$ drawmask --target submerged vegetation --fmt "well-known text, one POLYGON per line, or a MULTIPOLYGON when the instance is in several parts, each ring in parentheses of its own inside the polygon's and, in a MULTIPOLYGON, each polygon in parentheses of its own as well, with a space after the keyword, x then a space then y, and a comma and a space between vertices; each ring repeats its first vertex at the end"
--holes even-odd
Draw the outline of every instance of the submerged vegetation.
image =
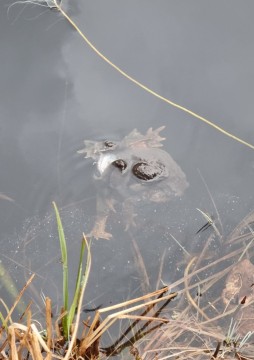
POLYGON ((254 265, 250 262, 254 257, 254 246, 252 225, 254 221, 254 213, 250 213, 226 238, 211 226, 210 233, 200 254, 188 258, 184 268, 184 276, 175 282, 146 295, 104 308, 95 309, 94 317, 90 312, 85 316, 82 308, 83 298, 91 267, 90 245, 84 234, 82 239, 75 291, 71 305, 69 305, 68 274, 68 254, 63 227, 58 210, 54 202, 61 251, 63 275, 63 304, 61 312, 58 317, 53 319, 51 302, 50 298, 45 299, 45 315, 38 329, 38 323, 32 316, 31 304, 29 304, 18 322, 12 322, 12 315, 23 294, 29 287, 34 275, 29 280, 18 296, 11 309, 6 308, 6 315, 1 313, 1 330, 0 359, 7 359, 105 359, 114 356, 124 359, 144 360, 181 359, 234 359, 243 360, 254 359, 254 329, 253 325, 254 307, 253 285, 254 281, 254 265), (121 322, 122 330, 110 346, 103 347, 103 336, 109 333, 112 340, 111 328, 116 321, 121 322), (215 242, 218 247, 220 242, 219 252, 214 250, 215 242), (85 266, 83 271, 83 259, 86 248, 85 266))
POLYGON ((45 297, 45 328, 40 324, 42 330, 38 330, 37 321, 33 319, 30 302, 21 317, 25 323, 12 321, 12 313, 18 305, 23 294, 31 283, 35 275, 33 274, 19 294, 11 310, 4 304, 7 314, 0 313, 0 319, 2 324, 0 332, 1 339, 0 352, 0 358, 11 359, 49 359, 53 358, 64 359, 97 359, 102 354, 108 356, 117 354, 163 324, 168 322, 168 319, 158 317, 164 308, 177 294, 168 292, 169 288, 165 287, 150 294, 109 307, 97 310, 93 320, 89 315, 85 321, 81 320, 83 299, 91 267, 91 257, 90 246, 84 234, 81 243, 80 255, 75 290, 72 303, 69 307, 68 266, 68 254, 62 222, 57 206, 53 202, 57 223, 63 273, 63 307, 53 326, 52 319, 52 310, 51 299, 45 297), (121 319, 135 320, 125 332, 111 347, 99 349, 99 341, 103 333, 107 331, 114 322, 121 319), (141 320, 146 322, 127 342, 126 337, 141 320), (85 269, 83 273, 83 260, 85 247, 87 251, 85 269), (145 308, 141 315, 130 314, 145 308), (102 320, 101 319, 102 314, 111 313, 102 320), (158 323, 149 329, 149 325, 154 322, 158 323), (82 334, 78 338, 78 333, 82 334), (158 304, 158 308, 154 307, 158 304))

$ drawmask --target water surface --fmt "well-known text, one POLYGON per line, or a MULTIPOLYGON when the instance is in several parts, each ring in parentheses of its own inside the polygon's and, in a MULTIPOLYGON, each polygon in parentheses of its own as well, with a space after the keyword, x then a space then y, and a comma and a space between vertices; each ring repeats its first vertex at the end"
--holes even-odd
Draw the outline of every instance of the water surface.
MULTIPOLYGON (((135 128, 143 133, 150 127, 157 128, 164 125, 164 148, 182 168, 190 185, 181 198, 161 204, 141 205, 138 210, 138 228, 125 232, 121 222, 121 213, 111 219, 109 225, 112 235, 112 241, 99 240, 92 243, 93 266, 85 305, 109 305, 160 286, 160 276, 166 282, 171 282, 183 276, 183 267, 177 265, 184 261, 183 251, 173 237, 190 253, 202 248, 206 233, 195 235, 205 222, 198 208, 217 218, 215 202, 226 235, 253 207, 253 182, 254 174, 253 151, 226 137, 186 114, 160 101, 128 81, 102 61, 82 40, 56 11, 24 4, 13 6, 8 13, 6 3, 1 3, 0 18, 1 59, 0 108, 0 192, 15 200, 0 199, 2 262, 20 289, 31 272, 36 272, 37 279, 31 292, 36 303, 40 304, 40 292, 51 296, 56 304, 61 300, 61 263, 55 221, 51 203, 55 200, 60 208, 68 241, 71 274, 74 279, 82 232, 89 232, 96 216, 97 189, 93 178, 94 164, 76 152, 83 147, 83 140, 120 140, 135 128), (145 284, 144 277, 135 258, 134 244, 136 244, 143 258, 149 280, 145 284), (159 268, 163 258, 164 266, 159 268)), ((253 143, 253 119, 252 98, 254 81, 252 38, 253 30, 253 3, 232 1, 229 8, 226 2, 190 1, 186 3, 134 1, 124 2, 111 0, 104 3, 98 1, 67 4, 68 11, 92 42, 107 56, 125 71, 162 95, 195 111, 249 142, 253 143)))

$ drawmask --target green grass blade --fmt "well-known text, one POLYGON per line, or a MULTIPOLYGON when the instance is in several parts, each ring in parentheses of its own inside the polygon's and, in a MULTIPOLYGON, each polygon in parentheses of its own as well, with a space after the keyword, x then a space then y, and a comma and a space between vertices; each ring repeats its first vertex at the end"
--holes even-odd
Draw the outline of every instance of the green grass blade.
MULTIPOLYGON (((2 325, 1 327, 6 330, 8 329, 8 325, 6 321, 5 322, 5 317, 3 315, 1 311, 0 314, 0 320, 2 324, 2 325)), ((4 305, 5 309, 6 309, 8 315, 9 310, 5 304, 4 305)))
POLYGON ((67 249, 65 237, 63 228, 60 216, 57 206, 55 202, 53 202, 53 206, 55 211, 56 219, 57 223, 59 240, 61 252, 61 256, 63 272, 63 294, 64 310, 68 313, 64 316, 62 321, 64 337, 67 339, 69 338, 70 330, 77 309, 80 305, 81 297, 83 298, 84 292, 88 281, 91 265, 91 260, 90 243, 89 245, 86 238, 83 234, 83 239, 81 245, 79 262, 74 296, 69 310, 68 307, 68 264, 67 249), (87 249, 87 254, 86 265, 85 269, 84 274, 82 274, 83 268, 83 258, 86 247, 87 249))
POLYGON ((83 237, 81 245, 80 256, 78 271, 76 283, 76 287, 74 296, 72 304, 69 313, 69 317, 68 322, 69 326, 72 324, 76 311, 80 301, 80 296, 82 295, 83 297, 88 280, 90 272, 91 266, 91 258, 90 245, 87 240, 84 234, 83 233, 83 237), (85 248, 87 248, 87 254, 86 265, 85 270, 83 275, 82 273, 82 265, 85 248))
POLYGON ((71 323, 72 324, 78 304, 80 293, 81 285, 80 287, 82 276, 82 269, 83 257, 85 249, 85 243, 82 239, 80 253, 80 257, 79 261, 77 277, 76 282, 75 291, 72 303, 69 311, 68 318, 68 326, 70 327, 71 323))
POLYGON ((83 242, 84 240, 87 248, 87 258, 85 271, 82 277, 81 286, 81 290, 83 293, 85 288, 86 288, 90 272, 91 268, 91 254, 90 245, 87 240, 85 234, 83 234, 83 242))
MULTIPOLYGON (((68 262, 67 249, 64 231, 61 220, 59 212, 57 206, 55 202, 53 202, 53 206, 55 211, 56 219, 57 223, 59 240, 60 244, 61 254, 62 267, 63 271, 63 302, 64 310, 68 312, 68 262)), ((63 319, 63 329, 65 337, 68 338, 69 333, 68 324, 68 315, 65 315, 63 319)))
MULTIPOLYGON (((14 282, 14 281, 10 275, 7 270, 2 263, 1 259, 0 262, 0 290, 2 287, 3 286, 13 301, 14 300, 17 298, 17 297, 19 293, 14 282)), ((24 307, 23 310, 24 312, 24 307)))
POLYGON ((87 248, 87 253, 86 266, 85 271, 82 277, 80 288, 80 293, 78 303, 76 321, 73 331, 72 336, 67 353, 65 355, 64 359, 69 359, 76 340, 79 325, 83 300, 86 287, 91 268, 91 256, 90 245, 87 240, 84 233, 83 234, 83 242, 86 244, 87 248))

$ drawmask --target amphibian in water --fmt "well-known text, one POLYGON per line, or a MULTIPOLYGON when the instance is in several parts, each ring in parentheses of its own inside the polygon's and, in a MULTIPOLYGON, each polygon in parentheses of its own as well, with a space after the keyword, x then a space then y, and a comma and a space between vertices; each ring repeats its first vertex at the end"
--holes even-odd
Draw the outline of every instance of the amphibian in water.
POLYGON ((161 149, 163 138, 158 134, 165 128, 163 126, 155 130, 151 128, 143 135, 135 129, 129 134, 119 141, 96 141, 84 140, 85 148, 77 152, 85 154, 85 158, 91 158, 95 161, 96 167, 96 171, 94 177, 99 185, 98 191, 100 195, 97 201, 97 212, 96 223, 89 235, 97 238, 109 239, 113 236, 105 230, 106 222, 110 213, 115 211, 114 206, 117 202, 122 203, 122 208, 126 224, 126 228, 134 224, 134 212, 135 206, 141 202, 153 202, 157 203, 169 201, 176 196, 181 196, 184 192, 188 185, 185 174, 174 160, 166 151, 161 149))
POLYGON ((246 335, 249 331, 253 331, 254 303, 253 305, 254 297, 254 290, 253 286, 254 280, 254 266, 249 259, 244 259, 234 265, 229 274, 226 280, 225 287, 222 293, 222 299, 228 310, 235 309, 234 316, 235 320, 239 321, 238 328, 238 333, 242 336, 246 335))

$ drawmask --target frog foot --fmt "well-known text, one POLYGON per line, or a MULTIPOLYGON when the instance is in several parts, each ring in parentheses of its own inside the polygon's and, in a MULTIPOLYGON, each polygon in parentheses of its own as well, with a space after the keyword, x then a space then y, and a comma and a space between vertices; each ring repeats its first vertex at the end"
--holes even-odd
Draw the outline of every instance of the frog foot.
POLYGON ((162 146, 161 142, 165 140, 166 139, 162 137, 158 134, 166 127, 162 126, 157 129, 153 130, 152 128, 149 128, 146 133, 147 134, 142 134, 136 129, 135 129, 129 134, 123 140, 127 147, 136 148, 149 148, 162 147, 162 146))
POLYGON ((105 228, 107 219, 108 216, 104 216, 104 217, 97 219, 93 228, 89 234, 88 233, 87 237, 93 237, 97 240, 102 239, 109 240, 112 238, 112 234, 107 232, 106 232, 105 228))

